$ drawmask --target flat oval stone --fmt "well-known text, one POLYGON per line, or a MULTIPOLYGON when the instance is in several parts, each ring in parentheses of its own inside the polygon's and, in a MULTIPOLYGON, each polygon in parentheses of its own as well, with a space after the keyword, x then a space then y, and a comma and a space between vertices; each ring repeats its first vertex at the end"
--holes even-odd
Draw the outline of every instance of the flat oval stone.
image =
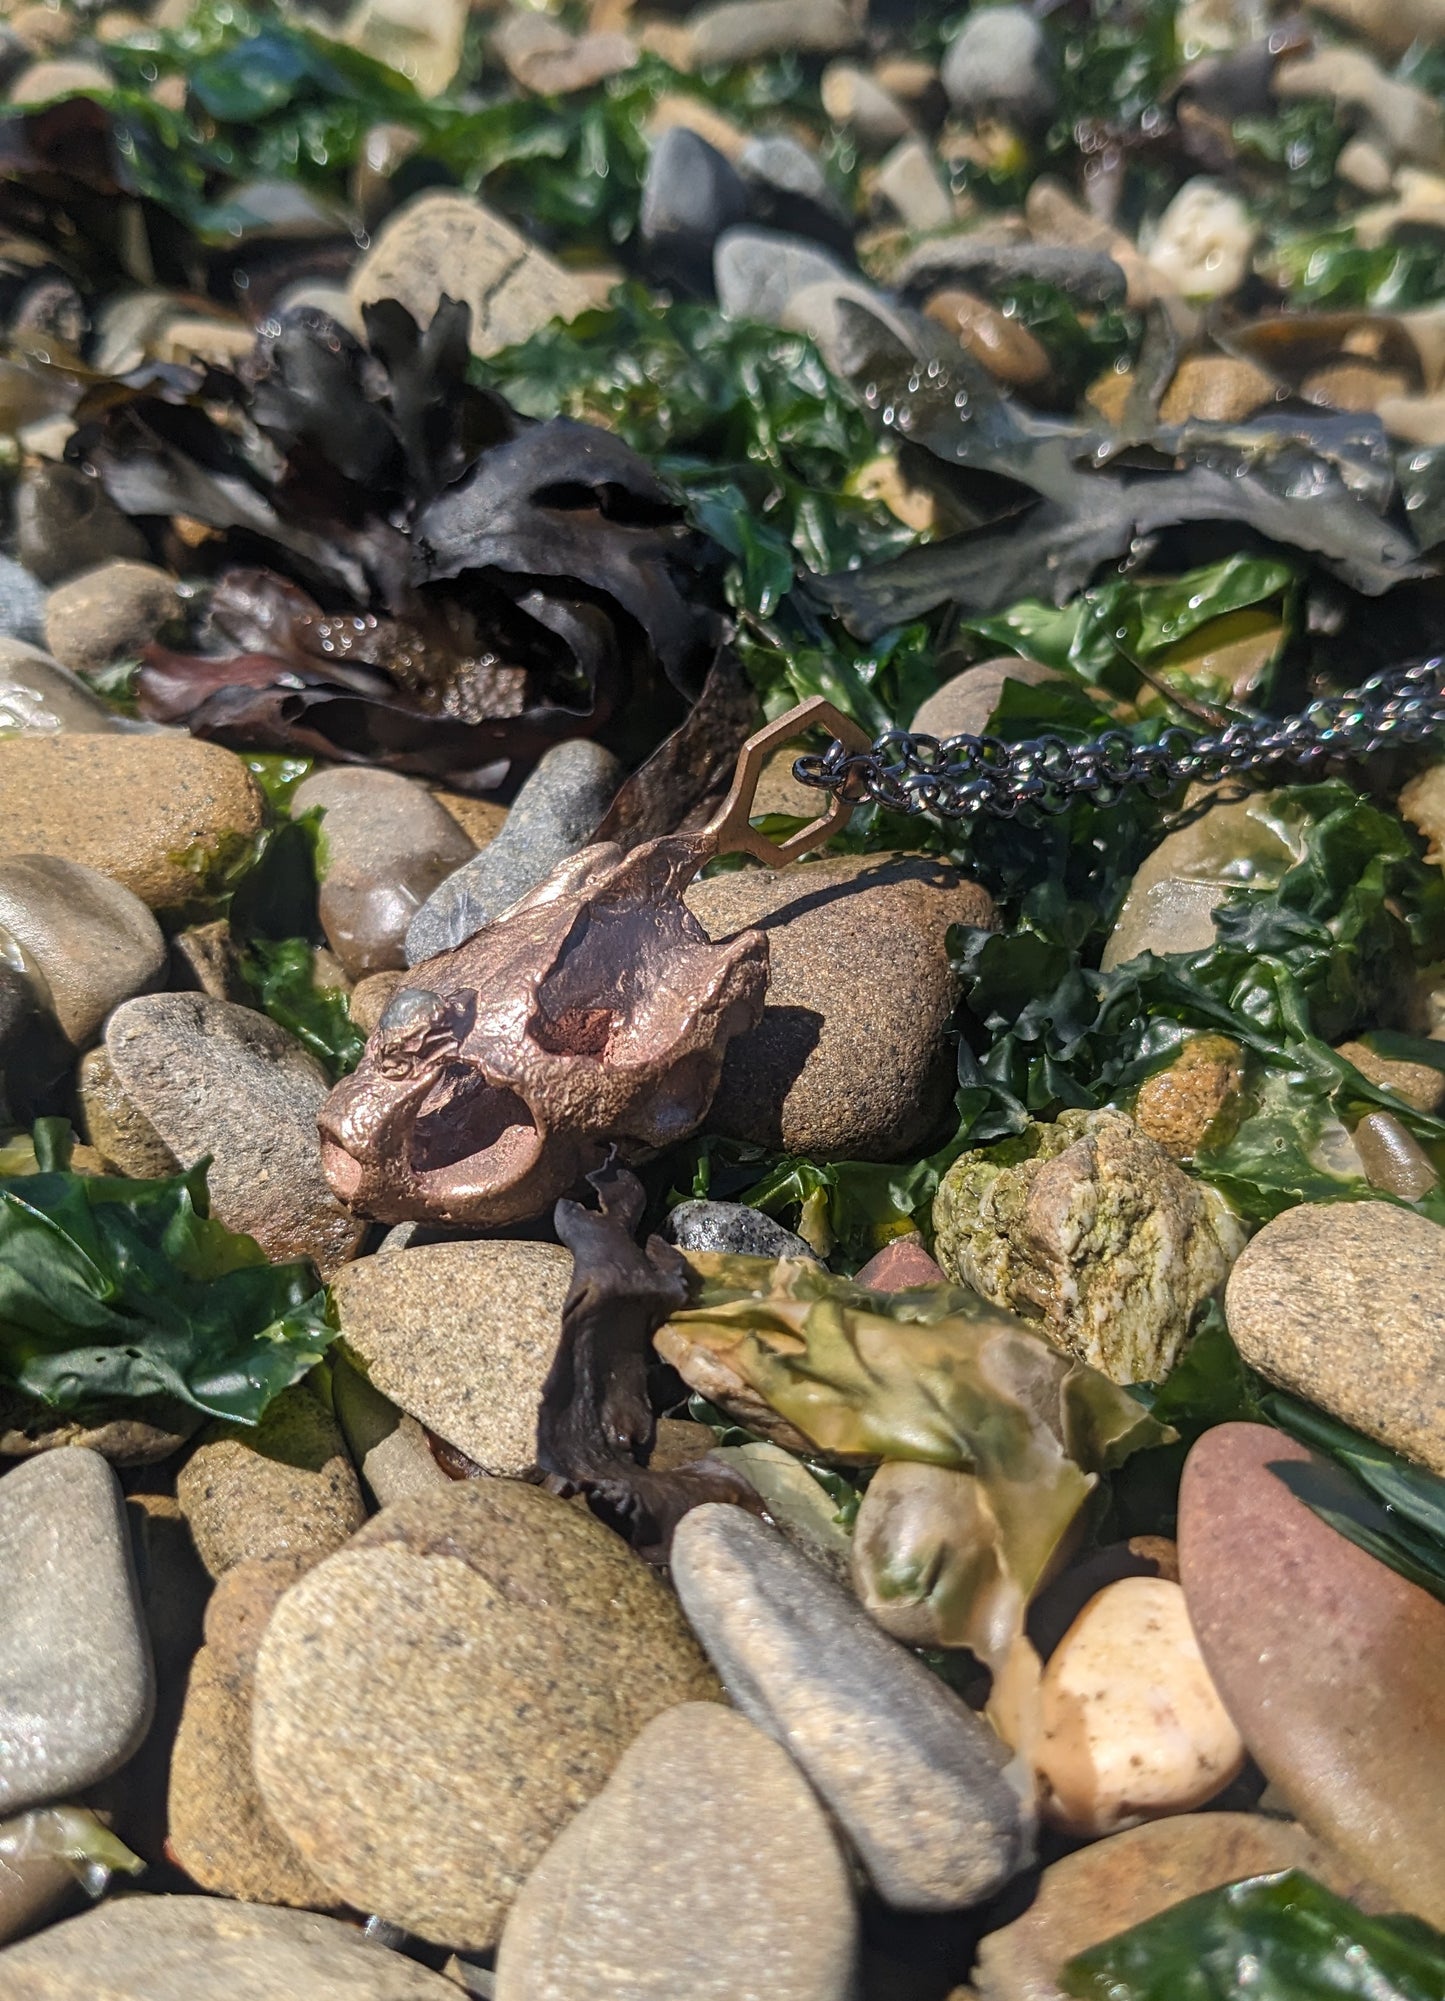
POLYGON ((263 1800, 281 1830, 338 1898, 459 1951, 490 1948, 522 1883, 566 1822, 601 1789, 626 1744, 651 1717, 681 1701, 712 1699, 717 1686, 671 1595, 658 1577, 592 1516, 530 1485, 482 1478, 403 1500, 377 1514, 348 1546, 309 1571, 281 1600, 262 1639, 255 1682, 254 1758, 263 1800))
POLYGON ((0 639, 0 732, 39 736, 117 732, 123 728, 122 717, 106 707, 76 675, 37 646, 20 639, 5 638, 0 639))
POLYGON ((509 1915, 498 1958, 496 2001, 618 2001, 618 1970, 625 1967, 627 2001, 739 2001, 739 1968, 766 1969, 768 2001, 845 2001, 852 1993, 858 1931, 848 1870, 817 1799, 788 1755, 740 1716, 716 1704, 683 1704, 652 1720, 629 1746, 602 1792, 571 1821, 536 1867, 509 1915))
POLYGON ((219 866, 260 829, 264 814, 264 799, 241 758, 220 746, 170 732, 150 734, 63 734, 0 739, 0 793, 6 808, 0 827, 0 854, 44 853, 84 864, 124 884, 154 910, 174 909, 192 902, 204 889, 207 870, 219 866))
POLYGON ((306 2001, 457 2001, 458 1989, 450 1980, 364 1938, 356 1927, 326 1916, 210 1897, 141 1895, 109 1900, 0 1954, 0 1991, 19 2001, 142 2001, 306 2001))
POLYGON ((423 786, 394 773, 348 767, 316 773, 297 787, 292 799, 292 816, 318 808, 322 811, 319 916, 326 937, 352 981, 379 971, 403 969, 407 963, 404 942, 410 922, 438 884, 472 858, 476 848, 452 817, 423 786))
POLYGON ((855 1847, 879 1894, 900 1910, 947 1911, 984 1900, 1026 1865, 1030 1853, 1026 1811, 1002 1772, 1009 1755, 991 1729, 917 1659, 876 1627, 851 1594, 757 1517, 737 1507, 713 1503, 692 1510, 677 1528, 672 1549, 673 1580, 684 1609, 740 1710, 791 1751, 855 1847))
POLYGON ((1445 1229, 1424 1217, 1384 1201, 1302 1204, 1270 1221, 1242 1252, 1227 1282, 1226 1308, 1230 1331, 1245 1360, 1272 1381, 1312 1402, 1367 1435, 1445 1476, 1445 1229))
POLYGON ((1388 1891, 1395 1904, 1438 1926, 1445 1922, 1445 1605, 1340 1536, 1290 1492, 1270 1467, 1285 1464, 1306 1481, 1315 1462, 1304 1447, 1267 1427, 1232 1422, 1205 1432, 1186 1462, 1180 1494, 1179 1541, 1181 1575, 1191 1620, 1210 1674, 1255 1760, 1304 1822, 1388 1891))
POLYGON ((124 885, 92 868, 49 855, 18 855, 0 857, 0 928, 20 945, 43 979, 48 1001, 63 1033, 76 1048, 84 1048, 95 1038, 108 1014, 121 1003, 162 984, 167 964, 167 944, 150 910, 124 885))
POLYGON ((950 925, 992 927, 995 909, 987 893, 948 866, 925 857, 862 855, 806 861, 781 872, 747 868, 693 884, 684 899, 712 938, 721 939, 750 926, 763 928, 770 945, 768 1002, 758 1026, 730 1042, 708 1124, 710 1131, 784 1151, 889 1160, 918 1149, 952 1097, 953 1061, 946 1034, 958 994, 944 945, 950 925))
POLYGON ((339 1274, 333 1293, 346 1349, 364 1368, 372 1387, 490 1473, 507 1476, 524 1474, 535 1465, 538 1403, 560 1339, 562 1308, 573 1272, 570 1254, 554 1245, 504 1241, 432 1244, 355 1262, 339 1274))
POLYGON ((108 1463, 84 1448, 69 1448, 28 1460, 0 1479, 0 1742, 0 1813, 61 1799, 117 1770, 139 1746, 150 1724, 154 1700, 153 1662, 141 1612, 121 1489, 108 1463))
POLYGON ((102 1048, 86 1060, 80 1088, 91 1137, 108 1159, 126 1173, 168 1173, 209 1153, 213 1213, 231 1229, 251 1234, 274 1261, 310 1255, 327 1275, 354 1254, 366 1227, 334 1197, 322 1174, 316 1118, 330 1085, 318 1063, 276 1023, 253 1010, 196 993, 149 994, 125 1003, 110 1016, 102 1048))
POLYGON ((1181 1815, 1147 1824, 1091 1844, 1057 1861, 1044 1871, 1035 1897, 1025 1914, 982 1939, 973 1983, 982 2001, 1066 2001, 1057 1979, 1069 1959, 1183 1900, 1232 1881, 1294 1868, 1307 1872, 1341 1894, 1359 1899, 1364 1885, 1344 1863, 1296 1823, 1253 1814, 1221 1812, 1181 1815))

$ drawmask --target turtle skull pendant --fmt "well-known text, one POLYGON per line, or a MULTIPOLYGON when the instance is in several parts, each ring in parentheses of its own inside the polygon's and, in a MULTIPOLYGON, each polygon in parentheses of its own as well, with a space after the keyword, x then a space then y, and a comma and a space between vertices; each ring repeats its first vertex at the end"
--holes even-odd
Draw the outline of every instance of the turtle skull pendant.
POLYGON ((331 1092, 320 1113, 323 1167, 334 1192, 357 1212, 388 1222, 413 1219, 493 1227, 537 1216, 615 1150, 625 1159, 639 1159, 696 1131, 711 1107, 728 1041, 758 1022, 765 1003, 768 973, 767 936, 756 929, 713 943, 682 899, 698 869, 722 852, 742 850, 776 867, 825 840, 852 810, 844 799, 786 843, 773 844, 749 825, 747 814, 765 753, 815 723, 862 749, 862 733, 828 704, 815 700, 781 718, 744 745, 730 795, 714 821, 699 833, 668 835, 631 849, 600 842, 571 857, 513 907, 462 944, 412 968, 369 1040, 358 1069, 331 1092))

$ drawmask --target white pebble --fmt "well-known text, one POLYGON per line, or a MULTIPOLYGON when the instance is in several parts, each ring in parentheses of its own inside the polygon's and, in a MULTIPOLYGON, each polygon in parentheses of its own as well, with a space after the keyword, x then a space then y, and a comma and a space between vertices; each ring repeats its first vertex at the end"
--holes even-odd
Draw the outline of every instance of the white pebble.
POLYGON ((1087 1603, 1049 1660, 1042 1677, 1040 1727, 1035 1756, 1045 1814, 1073 1834, 1097 1838, 1148 1819, 1193 1810, 1211 1799, 1238 1775, 1245 1749, 1203 1663, 1179 1585, 1164 1579, 1133 1577, 1110 1584, 1087 1603))
POLYGON ((1170 288, 1187 299, 1218 299, 1234 292, 1247 275, 1256 229, 1241 201, 1217 182, 1197 176, 1181 188, 1160 218, 1147 252, 1152 267, 1170 288))

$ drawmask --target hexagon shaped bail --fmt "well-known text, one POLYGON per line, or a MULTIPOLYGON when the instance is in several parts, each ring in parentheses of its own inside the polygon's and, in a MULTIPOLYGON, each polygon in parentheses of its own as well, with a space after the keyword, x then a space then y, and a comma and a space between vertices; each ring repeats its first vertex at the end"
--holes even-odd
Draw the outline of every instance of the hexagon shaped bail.
POLYGON ((706 832, 714 844, 714 853, 744 852, 770 867, 781 867, 827 841, 848 822, 856 802, 834 793, 825 813, 785 840, 776 843, 750 824, 750 815, 758 782, 768 754, 814 725, 825 729, 850 751, 867 752, 873 747, 864 729, 825 699, 817 696, 791 709, 745 741, 740 752, 732 787, 706 832))

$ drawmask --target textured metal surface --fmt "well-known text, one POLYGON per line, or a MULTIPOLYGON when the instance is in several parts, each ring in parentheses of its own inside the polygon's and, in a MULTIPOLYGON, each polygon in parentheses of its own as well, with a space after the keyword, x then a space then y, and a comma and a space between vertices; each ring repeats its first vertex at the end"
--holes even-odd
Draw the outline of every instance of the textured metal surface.
POLYGON ((1445 658, 1437 657, 1380 673, 1351 693, 1314 702, 1295 717, 1233 722, 1215 735, 1198 735, 1181 727, 1168 728, 1153 744, 1139 744, 1124 730, 1108 730, 1082 744, 1047 735, 1011 745, 993 737, 957 736, 945 739, 901 731, 889 732, 861 753, 835 740, 823 753, 799 756, 792 769, 798 782, 859 804, 870 799, 894 811, 960 820, 983 813, 1012 818, 1023 806, 1058 814, 1082 795, 1108 807, 1132 787, 1161 800, 1185 782, 1209 783, 1280 765, 1315 771, 1333 758, 1358 758, 1382 749, 1425 742, 1445 729, 1445 658))

